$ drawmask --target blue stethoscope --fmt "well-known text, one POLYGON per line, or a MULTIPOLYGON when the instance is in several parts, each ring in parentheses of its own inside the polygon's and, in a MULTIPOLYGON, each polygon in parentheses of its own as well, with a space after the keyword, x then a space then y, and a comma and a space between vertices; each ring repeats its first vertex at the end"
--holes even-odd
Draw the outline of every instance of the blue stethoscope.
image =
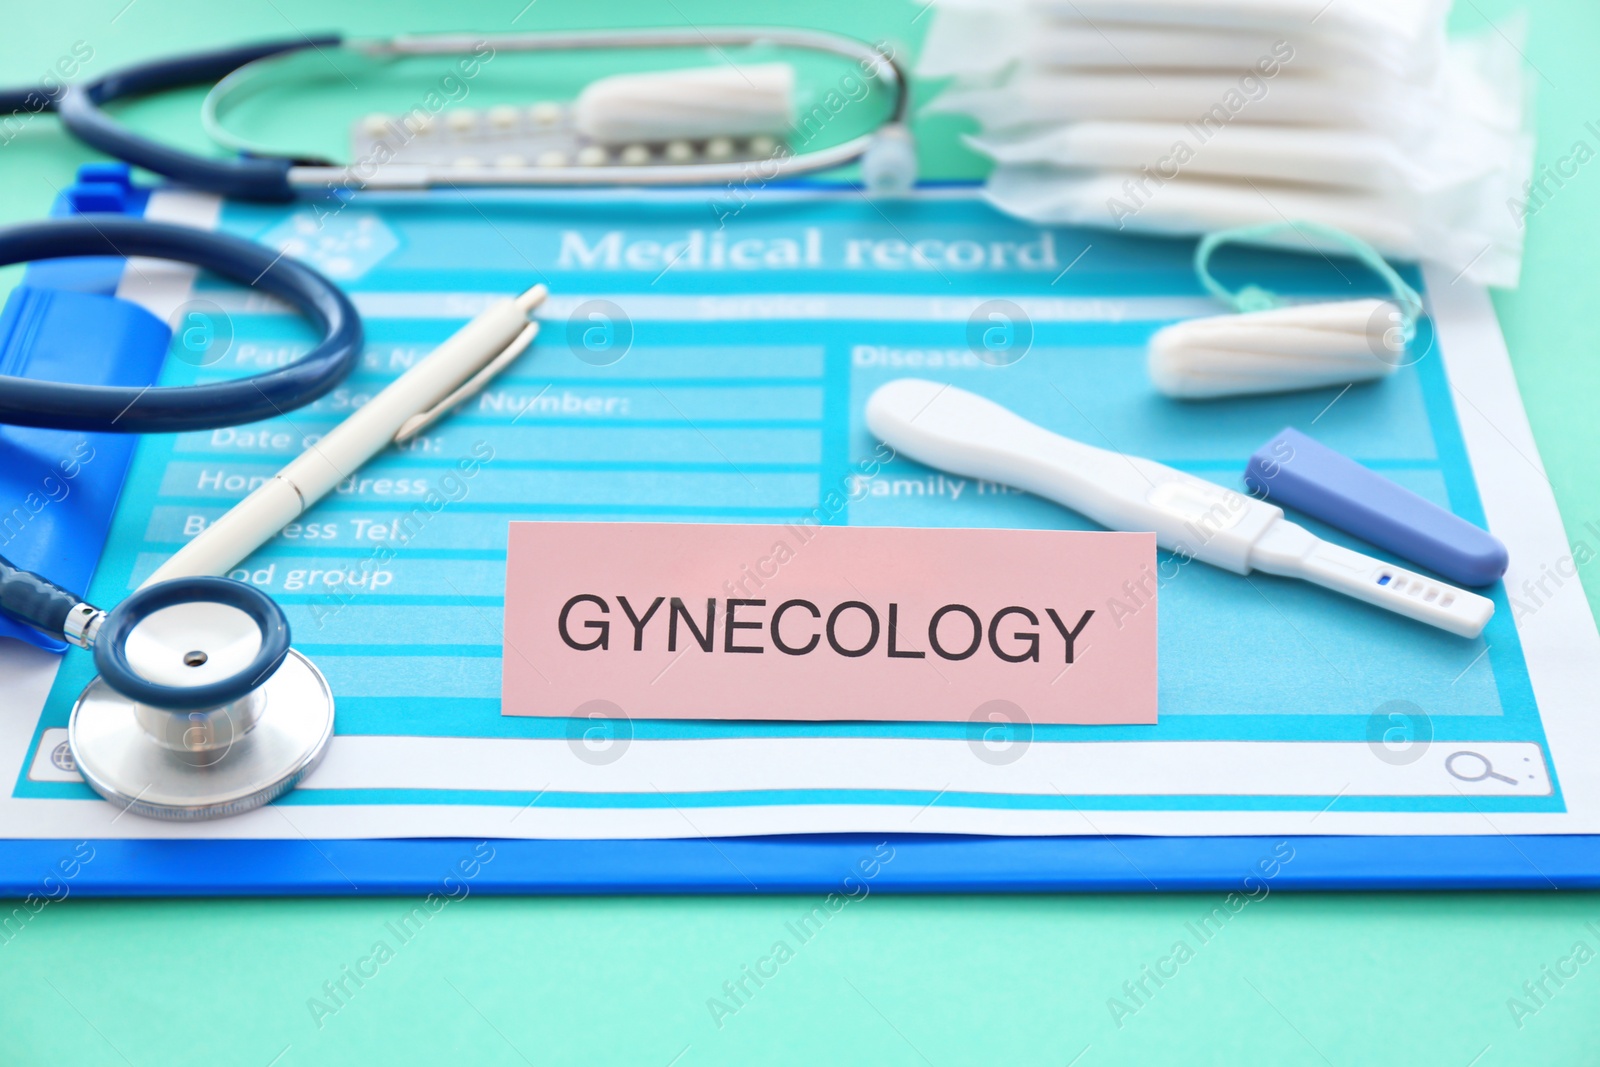
MULTIPOLYGON (((77 767, 97 793, 137 814, 170 819, 199 819, 238 813, 268 802, 296 785, 321 759, 333 730, 333 698, 325 679, 307 659, 290 647, 290 629, 283 611, 267 594, 250 585, 220 577, 183 577, 148 585, 107 611, 0 556, 0 611, 30 626, 92 652, 98 673, 72 708, 68 739, 77 767)), ((298 362, 262 374, 216 384, 151 388, 92 386, 0 376, 0 424, 120 433, 178 432, 255 422, 303 406, 332 390, 357 365, 363 342, 362 321, 347 296, 321 274, 253 242, 224 234, 115 215, 83 215, 0 229, 0 265, 73 256, 143 256, 191 263, 261 290, 294 306, 318 327, 323 337, 298 362)))
POLYGON ((306 36, 170 57, 126 68, 44 99, 36 87, 0 90, 0 112, 54 110, 69 133, 98 150, 188 186, 232 198, 262 201, 289 201, 302 193, 354 188, 426 188, 434 186, 648 186, 764 182, 812 173, 859 161, 867 188, 891 192, 907 189, 916 177, 915 151, 909 130, 909 88, 906 76, 892 57, 862 41, 835 34, 784 27, 707 28, 473 35, 465 34, 410 35, 380 39, 347 39, 338 35, 306 36), (218 139, 247 151, 233 159, 206 158, 142 137, 106 114, 106 104, 200 84, 215 84, 202 112, 215 137, 222 97, 275 77, 274 66, 303 53, 347 50, 379 62, 417 56, 469 56, 486 41, 503 51, 547 53, 605 49, 718 49, 761 45, 796 49, 853 61, 864 76, 881 82, 892 95, 888 113, 876 128, 833 146, 726 160, 704 153, 679 160, 661 146, 641 145, 645 156, 630 161, 613 152, 603 163, 585 163, 581 154, 554 167, 533 162, 474 166, 410 164, 366 174, 360 166, 283 155, 224 136, 218 139))
MULTIPOLYGON (((171 819, 205 818, 250 810, 292 788, 319 760, 332 733, 333 699, 322 674, 290 646, 287 619, 270 597, 251 586, 221 578, 182 578, 147 586, 108 612, 0 557, 0 610, 48 634, 93 651, 99 675, 82 693, 72 713, 68 737, 78 769, 98 793, 140 814, 171 819)), ((767 44, 846 58, 893 92, 891 110, 877 128, 833 146, 797 152, 784 148, 765 159, 724 157, 705 145, 638 145, 643 157, 608 156, 604 165, 580 165, 406 166, 376 182, 358 168, 251 151, 229 161, 202 157, 139 136, 106 115, 109 103, 202 83, 216 83, 204 114, 214 120, 219 98, 305 50, 346 48, 375 59, 468 54, 482 39, 452 34, 348 42, 337 36, 301 38, 173 57, 126 68, 42 100, 38 89, 0 90, 0 112, 54 110, 67 130, 94 148, 188 186, 234 198, 285 202, 308 190, 436 185, 714 185, 757 178, 765 182, 860 161, 868 188, 895 192, 915 178, 915 153, 907 125, 908 81, 891 57, 858 40, 814 31, 765 27, 503 35, 487 38, 506 51, 543 52, 608 48, 717 48, 767 44)), ((177 432, 249 423, 293 410, 327 393, 354 368, 363 341, 360 319, 347 297, 320 274, 251 242, 215 233, 115 216, 86 215, 0 230, 0 265, 67 256, 143 256, 188 262, 258 288, 295 306, 322 330, 322 340, 293 365, 248 378, 201 386, 140 389, 66 384, 0 376, 0 423, 95 432, 177 432)))

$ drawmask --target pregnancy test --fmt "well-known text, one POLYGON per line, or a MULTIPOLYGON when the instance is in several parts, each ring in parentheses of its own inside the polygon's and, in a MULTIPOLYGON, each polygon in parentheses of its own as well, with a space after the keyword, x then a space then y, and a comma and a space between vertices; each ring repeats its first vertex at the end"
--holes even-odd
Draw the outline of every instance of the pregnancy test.
POLYGON ((1326 541, 1288 519, 1277 506, 1143 458, 1094 447, 1048 431, 989 400, 954 386, 908 377, 881 386, 868 400, 865 419, 871 431, 901 454, 940 470, 1017 487, 1064 505, 1115 531, 1153 531, 1161 548, 1243 575, 1255 571, 1300 579, 1466 638, 1477 638, 1494 612, 1494 603, 1485 597, 1326 541))
POLYGON ((1485 586, 1501 579, 1508 565, 1507 547, 1493 535, 1294 429, 1288 427, 1251 456, 1243 478, 1250 489, 1431 570, 1463 586, 1485 586))

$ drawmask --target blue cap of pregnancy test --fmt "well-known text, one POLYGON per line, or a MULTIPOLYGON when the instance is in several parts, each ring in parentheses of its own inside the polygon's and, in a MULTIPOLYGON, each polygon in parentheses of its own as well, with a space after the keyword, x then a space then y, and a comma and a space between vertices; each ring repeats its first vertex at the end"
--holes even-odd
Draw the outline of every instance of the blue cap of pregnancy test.
POLYGON ((1287 428, 1254 453, 1246 466, 1245 481, 1251 490, 1274 503, 1287 505, 1465 586, 1489 585, 1502 576, 1509 562, 1506 546, 1491 534, 1292 428, 1287 428))

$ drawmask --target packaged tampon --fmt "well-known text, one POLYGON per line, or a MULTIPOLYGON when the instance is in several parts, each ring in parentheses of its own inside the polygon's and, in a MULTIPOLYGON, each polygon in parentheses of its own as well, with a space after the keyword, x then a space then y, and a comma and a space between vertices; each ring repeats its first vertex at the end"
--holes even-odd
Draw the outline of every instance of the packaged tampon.
POLYGON ((1299 32, 1302 28, 1220 29, 1109 23, 1093 26, 995 18, 990 14, 958 8, 935 24, 917 64, 917 73, 924 78, 955 77, 971 84, 991 80, 1014 66, 1055 71, 1136 69, 1147 72, 1211 70, 1241 71, 1271 57, 1274 48, 1286 43, 1294 47, 1297 67, 1310 70, 1361 70, 1402 81, 1424 84, 1432 79, 1446 48, 1442 31, 1427 46, 1407 55, 1372 49, 1369 42, 1299 32))
POLYGON ((1454 195, 1384 195, 1356 190, 1192 176, 1157 187, 1142 175, 1105 171, 1074 172, 1009 165, 997 168, 985 186, 984 196, 1002 211, 1043 224, 1096 226, 1137 233, 1194 235, 1285 218, 1306 219, 1354 234, 1393 259, 1424 259, 1441 264, 1452 275, 1488 285, 1515 287, 1519 273, 1523 230, 1500 193, 1480 184, 1468 184, 1454 195))
POLYGON ((1292 44, 1306 67, 1369 70, 1404 80, 1429 80, 1445 48, 1444 19, 1450 0, 1349 0, 1301 2, 1230 3, 1127 0, 1091 3, 1044 0, 939 0, 917 66, 923 77, 985 78, 1012 66, 1163 69, 1236 69, 1251 65, 1281 40, 1292 44))
POLYGON ((982 129, 968 142, 998 163, 985 192, 996 207, 1032 221, 1184 235, 1295 217, 1354 233, 1392 257, 1435 261, 1470 281, 1510 287, 1518 277, 1533 149, 1516 25, 1444 44, 1445 0, 1126 0, 940 0, 921 70, 958 76, 926 110, 971 115, 982 129))
POLYGON ((1496 178, 1509 189, 1525 175, 1506 133, 1463 122, 1432 136, 1417 137, 1407 149, 1393 138, 1365 130, 1333 130, 1286 126, 1234 124, 1216 130, 1194 123, 1089 121, 1059 125, 1037 132, 985 134, 966 138, 972 147, 1002 164, 1146 173, 1163 182, 1185 175, 1331 186, 1382 193, 1406 191, 1435 194, 1476 181, 1496 178))

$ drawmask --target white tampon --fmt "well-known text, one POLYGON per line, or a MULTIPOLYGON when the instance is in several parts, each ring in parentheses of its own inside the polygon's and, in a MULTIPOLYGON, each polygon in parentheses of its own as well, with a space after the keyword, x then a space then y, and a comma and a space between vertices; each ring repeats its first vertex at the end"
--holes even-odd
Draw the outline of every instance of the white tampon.
POLYGON ((1202 398, 1290 391, 1353 383, 1386 377, 1406 360, 1406 347, 1400 331, 1400 308, 1391 301, 1369 299, 1292 306, 1191 320, 1165 327, 1152 336, 1148 348, 1148 369, 1152 383, 1166 395, 1183 398, 1202 398))
POLYGON ((717 137, 785 136, 793 120, 795 73, 789 63, 767 63, 609 76, 593 82, 582 91, 572 107, 573 126, 591 141, 611 145, 641 142, 693 141, 717 137))

